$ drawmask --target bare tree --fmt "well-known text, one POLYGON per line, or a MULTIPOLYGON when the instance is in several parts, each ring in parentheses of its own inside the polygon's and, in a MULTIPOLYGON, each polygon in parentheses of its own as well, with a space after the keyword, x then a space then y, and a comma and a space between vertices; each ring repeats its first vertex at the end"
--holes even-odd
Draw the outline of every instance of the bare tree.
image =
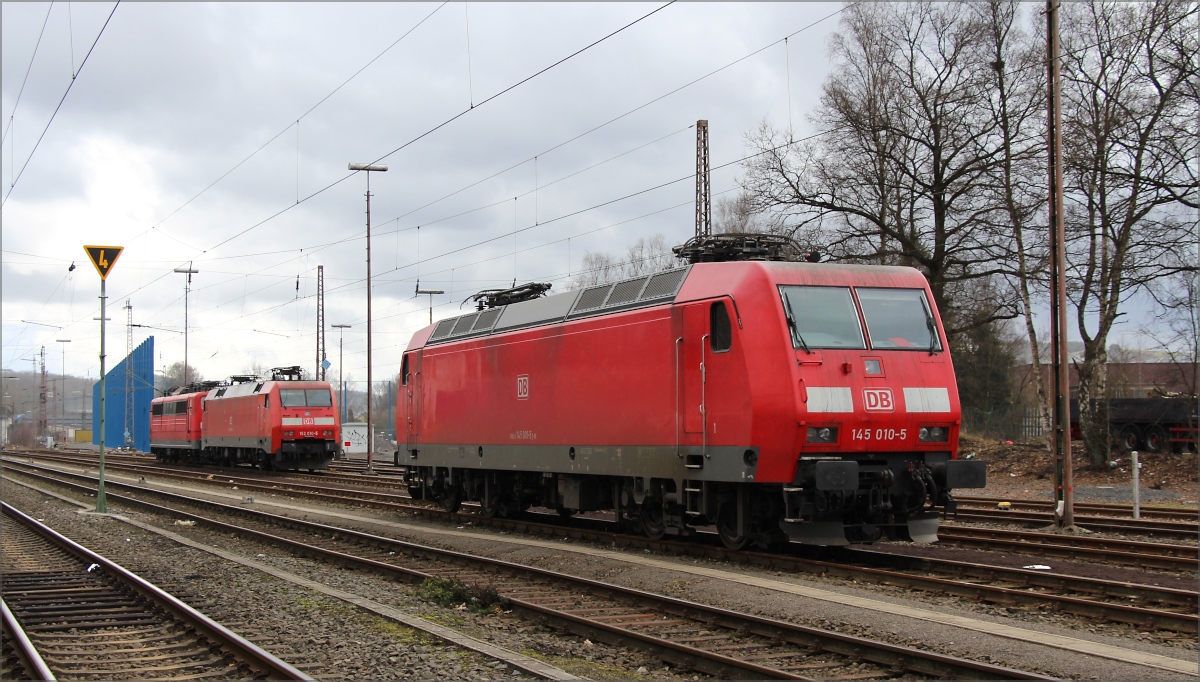
POLYGON ((568 291, 601 283, 621 280, 645 275, 677 267, 678 263, 665 241, 665 237, 660 233, 648 238, 641 238, 627 249, 624 260, 605 252, 586 251, 582 261, 583 267, 579 275, 568 284, 568 291))
POLYGON ((1173 256, 1180 244, 1194 244, 1198 233, 1194 213, 1183 210, 1197 207, 1196 157, 1198 133, 1196 4, 1161 0, 1151 3, 1063 4, 1063 79, 1065 192, 1068 235, 1068 265, 1073 275, 1071 293, 1076 307, 1078 331, 1084 342, 1084 359, 1078 364, 1080 424, 1084 445, 1093 464, 1104 464, 1109 452, 1106 377, 1108 336, 1121 311, 1121 303, 1158 280, 1188 268, 1173 256))
MULTIPOLYGON (((1160 333, 1146 333, 1158 349, 1166 353, 1174 369, 1179 385, 1186 387, 1186 392, 1193 398, 1197 397, 1200 384, 1200 296, 1200 280, 1195 271, 1193 259, 1193 272, 1183 272, 1159 282, 1152 292, 1159 307, 1156 321, 1163 327, 1160 333)), ((1186 254, 1195 259, 1196 253, 1186 254)))
POLYGON ((1019 4, 1008 0, 990 0, 972 7, 981 15, 986 27, 984 45, 990 59, 992 90, 989 100, 990 115, 997 125, 994 132, 998 155, 988 174, 990 181, 979 187, 995 209, 983 218, 997 234, 1012 235, 1003 259, 1011 266, 1007 278, 1019 303, 1032 366, 1030 381, 1034 384, 1037 407, 1047 447, 1051 447, 1053 438, 1047 386, 1042 368, 1041 351, 1034 319, 1034 298, 1042 299, 1049 290, 1045 276, 1049 258, 1046 220, 1046 147, 1044 35, 1031 35, 1020 28, 1019 4))
POLYGON ((256 376, 262 378, 266 378, 269 370, 258 359, 252 359, 246 366, 242 373, 248 375, 256 376))
MULTIPOLYGON (((182 386, 184 383, 184 362, 178 361, 168 366, 164 373, 165 390, 169 391, 173 388, 182 386)), ((204 381, 204 378, 194 367, 188 364, 186 376, 189 383, 196 383, 204 381)))
POLYGON ((821 102, 812 119, 823 134, 806 142, 793 142, 765 123, 748 139, 759 152, 746 165, 743 186, 758 210, 771 211, 805 242, 825 236, 823 250, 838 260, 915 266, 924 272, 952 334, 992 321, 1018 315, 1013 296, 983 301, 971 294, 995 288, 972 285, 1010 272, 1003 257, 1012 238, 1007 230, 999 234, 988 221, 990 205, 982 191, 999 154, 990 97, 994 84, 993 56, 987 49, 988 22, 964 3, 937 4, 927 3, 859 3, 843 12, 842 31, 830 40, 836 68, 823 87, 821 102))
POLYGON ((748 233, 771 232, 771 226, 766 223, 755 209, 753 199, 743 191, 731 198, 723 196, 717 200, 713 222, 713 233, 748 233))

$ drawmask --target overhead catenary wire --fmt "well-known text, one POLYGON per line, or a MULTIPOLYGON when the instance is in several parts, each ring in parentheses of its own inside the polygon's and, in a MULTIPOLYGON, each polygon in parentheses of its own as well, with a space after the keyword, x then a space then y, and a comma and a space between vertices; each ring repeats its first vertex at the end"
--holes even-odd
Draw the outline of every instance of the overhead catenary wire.
MULTIPOLYGON (((495 236, 430 257, 420 258, 419 239, 418 240, 418 258, 413 262, 398 269, 402 270, 411 267, 417 267, 419 280, 420 265, 489 243, 512 236, 520 232, 527 231, 539 226, 556 222, 625 200, 694 178, 694 173, 679 178, 662 183, 581 209, 543 221, 538 226, 532 225, 515 229, 508 233, 495 236)), ((763 150, 713 167, 714 171, 735 165, 751 158, 775 151, 791 145, 807 141, 828 134, 839 131, 840 128, 815 134, 804 138, 783 144, 767 150, 763 150)), ((301 297, 287 300, 275 305, 233 318, 227 322, 261 314, 282 308, 290 304, 308 297, 301 297)), ((360 279, 347 284, 331 289, 330 293, 344 289, 349 286, 364 283, 365 279, 360 279)), ((287 280, 281 275, 279 281, 265 286, 251 293, 262 292, 287 280)), ((690 204, 690 201, 647 214, 650 215, 690 204)), ((209 308, 196 312, 198 313, 222 307, 226 303, 217 303, 209 308)), ((501 255, 486 259, 480 262, 506 257, 501 255)), ((389 272, 383 272, 379 276, 386 276, 389 272)), ((298 260, 304 256, 297 256, 294 260, 298 260)), ((215 283, 204 288, 217 286, 215 283)), ((599 228, 593 232, 605 228, 599 228)))
POLYGON ((16 173, 1 205, 7 202, 20 178, 29 164, 65 101, 83 68, 87 62, 120 4, 119 0, 115 4, 81 63, 78 72, 73 69, 73 76, 64 93, 30 153, 23 164, 20 172, 16 173))
MULTIPOLYGON (((373 164, 378 163, 432 134, 456 120, 513 90, 631 27, 674 3, 677 0, 672 0, 584 47, 491 96, 474 106, 462 111, 371 162, 373 164)), ((300 201, 279 211, 206 249, 202 253, 214 250, 242 236, 341 183, 353 176, 358 171, 352 171, 309 195, 300 201)))
POLYGON ((13 105, 13 110, 10 114, 10 120, 4 131, 3 136, 0 136, 0 142, 7 138, 14 121, 16 111, 18 107, 26 85, 42 39, 54 3, 52 1, 49 6, 32 53, 28 67, 17 96, 13 105))
MULTIPOLYGON (((542 221, 540 221, 540 216, 538 219, 538 224, 542 224, 542 221)), ((702 79, 697 79, 691 82, 696 82, 702 79)), ((678 88, 673 91, 673 92, 677 91, 682 88, 678 88)), ((651 102, 649 103, 645 104, 647 105, 642 105, 643 107, 649 105, 647 104, 653 103, 651 102)), ((561 144, 566 144, 564 143, 560 143, 560 145, 555 146, 561 146, 561 144)), ((441 257, 442 255, 446 255, 448 254, 443 254, 438 256, 441 257)), ((425 258, 427 259, 423 259, 426 260, 432 260, 428 258, 425 258)), ((575 136, 577 137, 572 139, 575 139, 579 137, 580 136, 575 136)), ((716 73, 716 71, 712 72, 710 73, 716 73)), ((618 120, 616 119, 609 119, 612 120, 618 120)), ((659 98, 655 98, 657 99, 661 99, 661 97, 659 98)), ((681 178, 681 180, 684 179, 686 178, 681 178)), ((741 58, 744 59, 745 59, 745 57, 741 58)), ((683 87, 687 87, 685 86, 687 85, 683 86, 683 87)), ((563 217, 558 218, 560 219, 563 217)), ((569 141, 570 140, 566 141, 569 142, 569 141)), ((675 181, 678 182, 678 181, 679 180, 675 181)), ((793 33, 792 35, 794 35, 793 33)), ((776 42, 778 42, 777 40, 776 42)), ((747 56, 749 56, 748 54, 747 56)), ((341 241, 340 239, 339 241, 341 241)), ((152 282, 151 284, 153 284, 152 282)))
MULTIPOLYGON (((386 48, 369 61, 297 118, 295 123, 290 123, 244 158, 181 205, 149 228, 147 230, 155 230, 167 236, 171 236, 157 228, 219 183, 272 143, 315 110, 398 44, 440 10, 449 0, 445 1, 418 22, 386 48)), ((297 204, 301 203, 297 195, 297 204)))

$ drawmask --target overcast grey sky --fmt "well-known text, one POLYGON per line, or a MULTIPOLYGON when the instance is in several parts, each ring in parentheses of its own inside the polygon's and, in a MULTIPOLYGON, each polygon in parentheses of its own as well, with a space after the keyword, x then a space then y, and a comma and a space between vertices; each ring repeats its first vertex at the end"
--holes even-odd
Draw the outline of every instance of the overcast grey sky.
MULTIPOLYGON (((65 369, 80 376, 98 369, 98 277, 83 252, 84 243, 126 247, 108 280, 109 367, 125 355, 125 300, 133 306, 134 329, 134 345, 154 334, 158 369, 183 358, 184 280, 172 269, 191 263, 196 270, 189 305, 189 362, 210 379, 262 365, 315 364, 316 266, 324 265, 327 323, 354 324, 345 336, 345 371, 365 379, 365 176, 347 172, 347 162, 386 162, 389 172, 371 174, 376 378, 392 378, 410 336, 428 322, 428 296, 414 297, 415 283, 449 292, 433 298, 435 320, 458 313, 462 300, 479 289, 546 280, 562 291, 587 250, 621 251, 639 238, 661 233, 674 245, 693 232, 695 120, 709 119, 713 168, 744 156, 744 134, 765 120, 782 127, 790 116, 800 136, 827 70, 826 38, 838 25, 839 3, 527 3, 202 4, 139 3, 3 3, 3 367, 21 370, 44 344, 52 373, 61 370, 57 338, 69 338, 65 369), (503 91, 633 22, 628 28, 507 92, 503 91)), ((736 188, 735 163, 712 174, 715 197, 736 188)), ((325 338, 336 378, 338 335, 329 329, 325 338)))
MULTIPOLYGON (((99 279, 83 252, 84 243, 126 247, 108 281, 109 367, 124 357, 127 299, 133 307, 135 345, 154 334, 157 369, 183 359, 184 279, 172 270, 190 263, 195 270, 189 308, 189 362, 208 378, 221 378, 250 366, 315 365, 317 266, 324 265, 326 324, 351 324, 345 335, 345 373, 365 379, 365 176, 347 171, 348 162, 386 162, 389 172, 372 174, 374 377, 392 378, 411 335, 429 322, 429 298, 414 296, 415 284, 448 292, 432 299, 434 320, 457 314, 464 299, 481 289, 539 280, 564 290, 588 249, 619 254, 639 238, 662 234, 668 244, 679 244, 694 231, 695 120, 709 119, 714 198, 734 194, 747 133, 765 121, 803 137, 829 67, 826 46, 838 23, 841 3, 430 3, 125 3, 5 3, 1 6, 3 25, 2 269, 3 367, 23 371, 45 344, 51 373, 62 371, 58 338, 66 338, 66 372, 97 377, 99 279)), ((1129 344, 1147 307, 1132 312, 1114 341, 1129 344)), ((336 378, 338 334, 329 328, 325 342, 336 378)))

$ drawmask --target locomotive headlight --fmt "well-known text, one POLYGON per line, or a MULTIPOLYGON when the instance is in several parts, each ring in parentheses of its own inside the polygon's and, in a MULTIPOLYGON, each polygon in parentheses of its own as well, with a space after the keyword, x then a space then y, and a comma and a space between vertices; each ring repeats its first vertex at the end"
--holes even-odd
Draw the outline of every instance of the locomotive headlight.
POLYGON ((948 442, 948 429, 945 427, 936 426, 934 427, 921 427, 919 430, 919 441, 924 442, 948 442))
POLYGON ((837 433, 838 431, 836 427, 809 427, 807 430, 807 443, 833 443, 837 441, 837 433))
POLYGON ((326 430, 322 432, 324 436, 332 436, 333 434, 331 430, 326 430))
POLYGON ((284 437, 285 436, 294 436, 294 431, 293 431, 288 430, 283 432, 284 437))

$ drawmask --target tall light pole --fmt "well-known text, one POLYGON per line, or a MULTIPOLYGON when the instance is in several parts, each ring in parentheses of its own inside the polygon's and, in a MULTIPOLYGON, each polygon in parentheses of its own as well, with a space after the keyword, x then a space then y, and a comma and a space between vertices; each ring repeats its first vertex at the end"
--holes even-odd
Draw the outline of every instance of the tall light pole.
POLYGON ((352 327, 348 324, 332 324, 331 327, 339 330, 339 399, 341 403, 341 408, 342 422, 346 421, 346 411, 344 390, 343 367, 343 335, 344 329, 352 327))
POLYGON ((56 401, 62 404, 63 417, 59 419, 59 428, 61 431, 66 415, 66 410, 65 395, 66 391, 65 384, 65 344, 71 342, 71 339, 56 339, 56 342, 62 344, 62 363, 61 391, 56 401))
POLYGON ((368 441, 367 462, 366 473, 374 473, 373 466, 374 436, 373 438, 372 399, 373 386, 372 381, 372 325, 371 302, 372 283, 371 279, 370 200, 369 182, 370 172, 387 172, 388 166, 381 164, 363 164, 349 163, 348 169, 354 171, 365 171, 367 179, 366 204, 366 232, 367 298, 367 423, 368 441))
POLYGON ((1055 400, 1053 409, 1055 494, 1054 526, 1060 530, 1074 533, 1073 480, 1069 399, 1069 357, 1067 340, 1065 232, 1063 188, 1064 178, 1063 169, 1060 53, 1058 14, 1059 0, 1046 0, 1047 28, 1048 103, 1049 217, 1051 256, 1050 270, 1053 295, 1051 302, 1051 338, 1054 375, 1055 400))
POLYGON ((185 340, 184 371, 183 378, 183 385, 188 385, 188 298, 192 274, 197 274, 199 271, 192 268, 192 261, 189 261, 189 265, 185 268, 175 268, 173 272, 186 274, 185 287, 185 328, 184 330, 185 340))
POLYGON ((422 295, 427 294, 430 296, 429 317, 429 323, 432 324, 432 295, 445 293, 444 290, 422 289, 418 285, 415 291, 416 295, 422 295))

